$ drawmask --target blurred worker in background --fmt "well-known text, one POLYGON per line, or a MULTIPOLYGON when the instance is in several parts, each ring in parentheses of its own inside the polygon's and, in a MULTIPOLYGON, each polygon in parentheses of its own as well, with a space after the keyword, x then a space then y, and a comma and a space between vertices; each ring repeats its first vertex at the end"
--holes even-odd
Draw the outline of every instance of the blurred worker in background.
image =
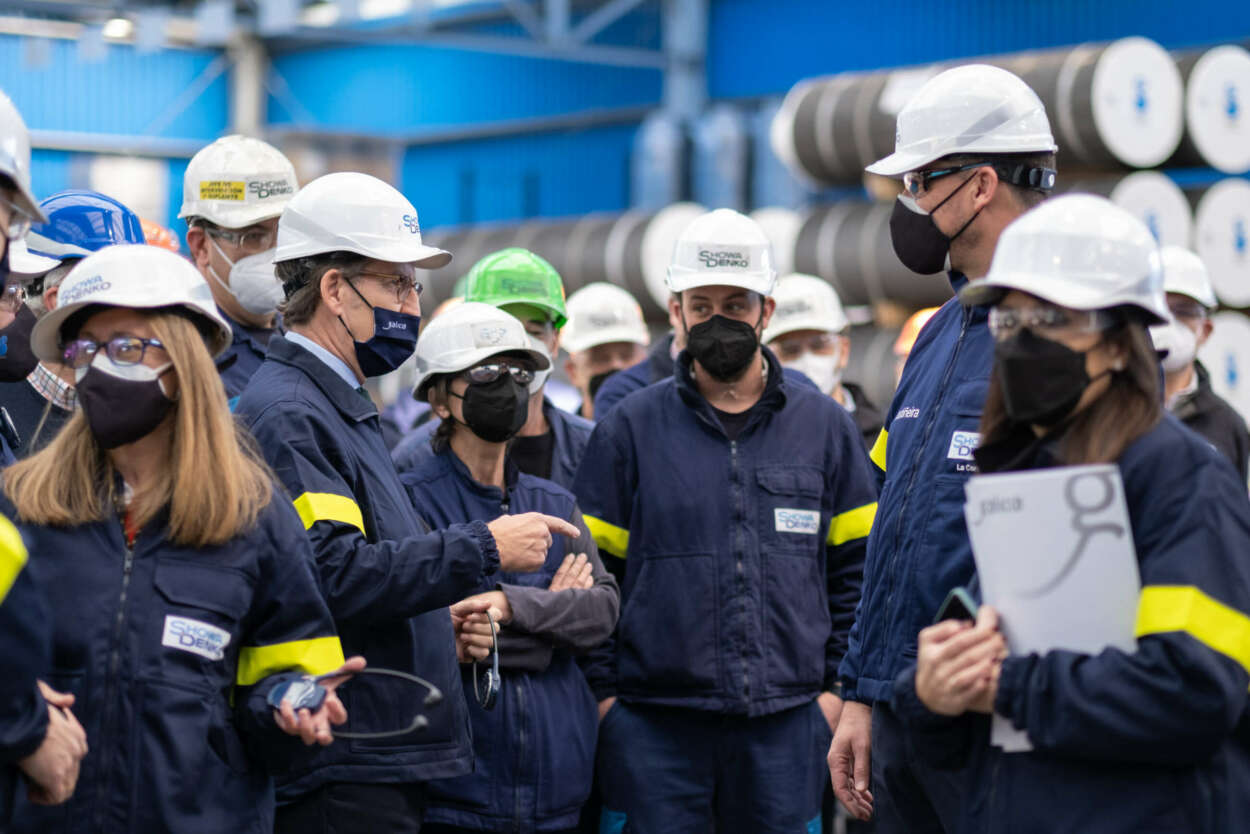
POLYGON ((191 257, 212 290, 215 303, 231 325, 233 344, 218 364, 232 406, 263 361, 270 338, 275 334, 277 306, 283 300, 282 286, 275 276, 273 262, 279 214, 299 189, 293 165, 279 150, 261 140, 234 134, 214 141, 192 157, 184 174, 183 202, 178 216, 188 222, 186 238, 191 257))
MULTIPOLYGON (((40 586, 32 579, 27 550, 15 526, 6 518, 0 517, 0 650, 4 658, 4 673, 0 678, 0 829, 7 827, 21 778, 32 801, 55 805, 66 801, 75 790, 81 761, 88 751, 84 729, 69 709, 73 704, 73 696, 57 693, 39 681, 51 669, 50 620, 40 586)), ((15 243, 22 241, 32 223, 46 221, 31 192, 29 135, 24 121, 7 95, 0 91, 0 284, 4 289, 0 312, 0 333, 12 323, 22 294, 11 292, 10 268, 15 243)), ((4 433, 0 433, 0 464, 12 463, 13 455, 4 433)))
POLYGON ((1167 351, 1162 360, 1165 376, 1164 400, 1166 408, 1190 428, 1204 437, 1234 464, 1243 481, 1247 480, 1250 454, 1250 438, 1245 421, 1235 409, 1213 392, 1208 371, 1195 356, 1210 337, 1214 326, 1208 314, 1217 303, 1205 265, 1199 256, 1181 247, 1172 245, 1162 247, 1164 287, 1171 316, 1169 322, 1150 328, 1156 350, 1167 351))
POLYGON ((520 472, 505 450, 528 413, 532 375, 549 367, 548 355, 535 349, 519 320, 491 305, 467 301, 426 326, 417 345, 418 372, 413 395, 430 401, 441 420, 434 437, 435 453, 402 477, 420 514, 433 527, 494 518, 502 510, 513 514, 534 511, 566 519, 580 530, 576 542, 555 538, 539 571, 525 574, 502 572, 482 581, 470 601, 450 607, 459 632, 458 644, 463 663, 485 660, 492 647, 489 621, 472 607, 485 601, 500 627, 497 659, 503 675, 496 703, 486 710, 471 693, 482 671, 462 666, 474 747, 474 773, 431 783, 426 818, 432 832, 504 831, 568 831, 574 827, 590 789, 598 721, 596 703, 575 658, 607 639, 615 625, 620 598, 616 583, 599 560, 597 548, 573 496, 555 483, 520 472))
POLYGON ((602 385, 615 374, 646 359, 650 337, 640 306, 631 294, 623 288, 604 282, 596 282, 587 285, 567 298, 568 321, 561 335, 562 346, 570 354, 565 366, 566 375, 583 397, 577 414, 588 419, 594 419, 594 400, 602 385))
POLYGON ((937 764, 968 767, 959 798, 964 814, 951 834, 992 831, 1034 834, 1057 832, 1225 832, 1245 829, 1250 790, 1245 729, 1250 725, 1250 661, 1244 636, 1250 633, 1250 509, 1244 481, 1217 451, 1162 410, 1158 362, 1145 328, 1168 320, 1157 243, 1144 223, 1104 198, 1077 194, 1058 197, 1005 229, 986 282, 968 285, 960 295, 967 304, 991 304, 989 324, 995 340, 995 368, 981 426, 983 440, 974 457, 984 472, 1015 472, 1049 467, 1115 463, 1120 475, 1141 584, 1132 649, 1109 646, 1093 654, 1062 650, 1009 654, 993 610, 982 607, 977 623, 945 621, 920 632, 918 663, 898 677, 895 704, 909 731, 909 749, 937 764), (990 712, 1028 733, 1029 751, 1006 751, 990 743, 990 712))
MULTIPOLYGON (((862 820, 874 816, 879 834, 953 831, 959 818, 960 774, 932 767, 910 755, 900 723, 889 705, 895 679, 915 650, 917 633, 931 621, 951 587, 970 582, 975 570, 964 519, 964 482, 976 469, 971 451, 976 445, 994 349, 985 311, 950 299, 925 326, 908 358, 882 432, 870 455, 884 475, 879 512, 869 541, 862 598, 841 673, 846 703, 829 756, 835 792, 850 812, 862 820)), ((1011 221, 1042 201, 1054 186, 1056 148, 1042 102, 1024 82, 1004 69, 973 64, 944 71, 922 85, 897 115, 896 152, 868 167, 869 172, 904 180, 890 223, 892 243, 902 263, 920 274, 934 274, 946 269, 955 292, 986 275, 1000 234, 1011 221)))
MULTIPOLYGON (((422 524, 390 460, 375 407, 362 385, 367 378, 391 373, 413 354, 421 314, 418 270, 443 267, 452 255, 422 243, 416 208, 392 186, 362 173, 334 173, 319 178, 302 189, 283 212, 278 228, 277 267, 287 299, 282 309, 287 333, 273 336, 267 357, 238 402, 237 410, 260 444, 264 457, 294 500, 313 545, 322 588, 347 651, 366 655, 373 664, 428 678, 446 697, 426 710, 428 728, 389 738, 336 745, 278 776, 277 832, 419 831, 425 802, 423 782, 470 772, 472 757, 448 605, 463 598, 500 570, 528 573, 544 564, 553 531, 575 537, 579 531, 566 521, 534 513, 461 524, 433 534, 422 524)), ((382 733, 407 726, 419 700, 410 684, 353 682, 348 731, 382 733)))
POLYGON ((906 361, 921 331, 930 319, 939 311, 939 307, 923 308, 914 313, 906 319, 893 346, 893 354, 895 358, 895 387, 900 382, 906 361))
MULTIPOLYGON (((145 240, 139 219, 131 210, 111 197, 92 191, 70 189, 47 198, 39 205, 49 220, 31 227, 25 243, 31 256, 52 266, 25 276, 26 309, 19 310, 18 321, 23 322, 28 337, 37 320, 56 309, 60 285, 66 275, 86 256, 105 247, 120 244, 143 244, 145 240)), ((39 362, 31 353, 29 360, 35 364, 24 378, 0 382, 0 401, 11 417, 20 439, 15 451, 19 459, 44 446, 72 416, 76 402, 74 370, 57 361, 39 362)))
POLYGON ((828 282, 810 275, 790 274, 779 279, 773 295, 776 308, 763 340, 786 368, 803 373, 823 392, 831 396, 851 414, 865 441, 866 448, 871 448, 882 428, 882 414, 857 384, 842 379, 850 357, 851 342, 848 333, 850 325, 835 291, 828 282))
MULTIPOLYGON (((464 301, 492 304, 522 321, 535 349, 545 353, 551 361, 558 353, 561 329, 567 320, 563 282, 550 262, 527 250, 513 247, 489 254, 477 262, 468 273, 464 301)), ((550 376, 550 367, 536 373, 530 385, 530 398, 526 421, 509 446, 509 455, 521 472, 553 481, 566 489, 571 487, 593 426, 592 422, 558 408, 546 397, 544 388, 550 376)), ((430 440, 439 425, 432 419, 415 429, 391 454, 400 473, 410 471, 422 460, 432 455, 430 440)))
POLYGON ((684 335, 680 321, 673 313, 674 306, 670 298, 669 309, 669 320, 672 330, 663 337, 653 342, 646 358, 614 374, 603 382, 599 390, 594 396, 594 419, 601 420, 617 404, 629 394, 672 376, 676 357, 685 348, 684 335))
POLYGON ((343 706, 333 694, 313 713, 276 712, 266 701, 272 687, 301 675, 360 669, 359 657, 346 667, 329 612, 320 593, 302 526, 249 441, 230 417, 213 358, 231 339, 201 276, 184 258, 147 245, 118 245, 89 255, 63 280, 59 307, 35 325, 31 346, 42 362, 60 361, 76 370, 79 407, 66 427, 42 450, 6 469, 0 510, 16 520, 34 556, 30 567, 48 599, 53 654, 46 683, 67 694, 48 699, 80 716, 91 746, 76 792, 65 810, 19 801, 11 831, 29 834, 89 829, 96 832, 269 830, 275 795, 265 761, 308 755, 298 742, 330 744, 330 724, 344 721, 343 706))
POLYGON ((622 616, 614 642, 593 653, 587 674, 602 714, 599 763, 605 832, 743 832, 820 830, 824 754, 841 708, 836 676, 858 597, 864 547, 877 505, 870 467, 857 429, 845 410, 808 384, 794 385, 760 338, 774 312, 772 246, 757 223, 724 208, 700 217, 678 238, 668 275, 672 313, 686 333, 675 376, 629 396, 597 424, 574 488, 601 551, 610 554, 624 572, 622 616))

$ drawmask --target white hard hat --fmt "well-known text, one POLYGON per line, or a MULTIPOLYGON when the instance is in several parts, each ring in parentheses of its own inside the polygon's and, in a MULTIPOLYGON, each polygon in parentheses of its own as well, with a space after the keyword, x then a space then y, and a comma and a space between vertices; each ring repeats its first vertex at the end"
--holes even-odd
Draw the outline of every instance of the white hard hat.
POLYGON ((578 353, 602 344, 629 342, 646 346, 651 339, 640 306, 632 295, 621 287, 604 282, 593 282, 569 296, 566 301, 568 319, 561 333, 561 344, 569 353, 578 353))
POLYGON ((41 361, 57 363, 63 361, 60 330, 67 320, 81 309, 95 305, 141 309, 180 307, 205 320, 215 333, 208 348, 215 358, 228 348, 232 339, 232 330, 218 311, 210 289, 201 273, 187 260, 163 248, 139 244, 122 244, 104 248, 85 257, 69 272, 60 286, 57 308, 37 321, 31 336, 32 351, 41 361))
POLYGON ((8 247, 10 272, 20 276, 36 276, 43 275, 59 265, 61 261, 57 259, 47 257, 30 252, 25 239, 9 241, 8 247))
POLYGON ((836 333, 842 332, 849 324, 836 292, 829 283, 815 276, 794 273, 782 277, 778 280, 773 296, 776 306, 769 325, 762 334, 762 341, 766 344, 787 333, 802 330, 814 330, 836 333))
POLYGON ((523 325, 519 320, 494 305, 478 302, 463 302, 430 321, 421 332, 416 348, 416 375, 414 380, 413 395, 417 400, 427 400, 429 384, 434 376, 461 372, 490 357, 506 352, 523 353, 535 362, 535 370, 546 370, 552 366, 547 355, 534 349, 523 325))
POLYGON ((777 280, 771 243, 758 223, 746 216, 730 209, 717 209, 695 219, 677 239, 667 274, 667 286, 670 292, 677 293, 703 286, 722 285, 738 287, 769 296, 777 280))
POLYGON ((305 186, 290 202, 280 217, 275 262, 282 262, 313 255, 343 251, 386 262, 411 264, 424 269, 438 269, 452 260, 451 253, 422 243, 417 211, 399 191, 380 179, 363 173, 343 172, 324 175, 305 186))
POLYGON ((15 200, 17 208, 32 222, 46 222, 46 217, 39 207, 31 189, 30 173, 31 153, 28 128, 16 107, 4 92, 0 90, 0 174, 9 177, 16 189, 15 200))
POLYGON ((198 151, 188 164, 183 180, 183 201, 178 218, 201 217, 218 226, 234 229, 241 228, 279 216, 298 189, 295 171, 290 161, 276 148, 261 140, 240 135, 231 135, 219 139, 198 151))
POLYGON ((1208 309, 1216 307, 1217 302, 1206 266, 1200 257, 1192 251, 1176 245, 1166 245, 1161 247, 1161 253, 1163 272, 1164 292, 1184 295, 1198 302, 1208 309))
POLYGON ((983 64, 972 64, 946 70, 925 83, 907 102, 897 116, 895 152, 867 167, 868 173, 897 177, 951 154, 995 154, 1053 152, 1057 150, 1043 104, 1034 91, 1017 76, 1006 70, 983 64))
POLYGON ((987 277, 966 287, 959 295, 964 303, 974 305, 994 303, 1009 289, 1021 290, 1058 306, 1079 310, 1096 310, 1130 305, 1146 313, 1147 324, 1168 322, 1170 316, 1163 290, 1162 261, 1158 245, 1147 226, 1132 214, 1103 197, 1085 194, 1069 194, 1046 201, 1009 224, 1000 236, 987 277))

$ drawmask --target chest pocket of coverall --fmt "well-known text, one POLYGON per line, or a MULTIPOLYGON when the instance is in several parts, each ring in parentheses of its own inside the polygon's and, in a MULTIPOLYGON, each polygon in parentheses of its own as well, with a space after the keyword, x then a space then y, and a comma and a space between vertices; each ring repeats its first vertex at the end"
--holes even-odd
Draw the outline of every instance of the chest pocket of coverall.
POLYGON ((824 490, 824 477, 820 470, 814 467, 790 465, 773 465, 759 468, 756 473, 759 534, 762 549, 766 552, 771 549, 780 549, 787 552, 816 556, 820 545, 827 533, 826 521, 822 516, 821 498, 824 490))
POLYGON ((186 560, 159 559, 155 568, 154 585, 166 604, 153 611, 149 640, 154 639, 159 647, 159 670, 161 677, 179 683, 215 690, 234 682, 234 663, 224 664, 226 658, 237 657, 241 635, 240 623, 250 606, 252 596, 251 579, 239 571, 186 560))

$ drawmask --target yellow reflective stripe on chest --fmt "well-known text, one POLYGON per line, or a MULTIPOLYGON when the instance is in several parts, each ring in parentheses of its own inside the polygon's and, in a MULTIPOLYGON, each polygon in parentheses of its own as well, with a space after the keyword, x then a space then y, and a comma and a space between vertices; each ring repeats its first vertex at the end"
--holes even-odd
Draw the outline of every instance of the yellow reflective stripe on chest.
POLYGON ((21 571, 27 563, 28 554, 17 528, 6 518, 0 515, 0 603, 6 598, 21 571))
POLYGON ((882 471, 886 471, 886 455, 888 439, 888 432, 883 428, 880 432, 869 454, 870 460, 882 471))
POLYGON ((584 515, 583 517, 592 536, 600 549, 618 558, 626 558, 629 540, 629 531, 589 515, 584 515))
POLYGON ((834 516, 831 521, 827 539, 827 543, 831 546, 837 546, 850 541, 868 536, 871 530, 878 506, 877 501, 834 516))
POLYGON ((330 493, 321 493, 305 492, 293 501, 294 506, 301 518, 306 529, 311 528, 313 524, 319 521, 332 521, 346 524, 356 527, 361 533, 365 534, 362 511, 354 499, 330 493))
POLYGON ((1146 586, 1142 590, 1139 600, 1135 631, 1137 637, 1170 632, 1183 632, 1215 651, 1232 659, 1250 673, 1250 616, 1212 598, 1195 586, 1146 586))
POLYGON ((261 646, 245 646, 240 650, 236 678, 236 683, 241 686, 249 686, 272 674, 297 669, 311 675, 318 675, 338 669, 345 661, 339 637, 329 636, 261 646))

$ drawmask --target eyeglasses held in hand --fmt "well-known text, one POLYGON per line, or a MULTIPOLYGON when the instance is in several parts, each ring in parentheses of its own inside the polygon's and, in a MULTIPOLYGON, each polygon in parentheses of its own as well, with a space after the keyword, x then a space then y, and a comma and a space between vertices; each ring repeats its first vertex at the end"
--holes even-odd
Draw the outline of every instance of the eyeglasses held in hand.
POLYGON ((492 710, 496 704, 501 687, 501 677, 499 667, 499 655, 497 639, 497 628, 492 614, 487 610, 487 615, 491 630, 491 666, 479 677, 479 663, 475 660, 473 664, 474 694, 480 706, 485 710, 492 710))
MULTIPOLYGON (((331 678, 340 677, 344 673, 329 673, 321 675, 296 678, 275 686, 268 695, 267 702, 274 709, 280 709, 284 702, 290 703, 295 713, 304 708, 314 712, 322 706, 329 691, 320 682, 331 678)), ((394 677, 414 682, 428 690, 421 703, 423 707, 432 707, 441 702, 443 697, 441 691, 430 682, 418 676, 396 670, 373 668, 367 668, 348 674, 352 677, 368 674, 394 677)), ((335 738, 348 739, 378 739, 408 734, 428 727, 428 719, 418 712, 406 726, 395 730, 365 733, 342 731, 331 728, 331 733, 335 738)))

